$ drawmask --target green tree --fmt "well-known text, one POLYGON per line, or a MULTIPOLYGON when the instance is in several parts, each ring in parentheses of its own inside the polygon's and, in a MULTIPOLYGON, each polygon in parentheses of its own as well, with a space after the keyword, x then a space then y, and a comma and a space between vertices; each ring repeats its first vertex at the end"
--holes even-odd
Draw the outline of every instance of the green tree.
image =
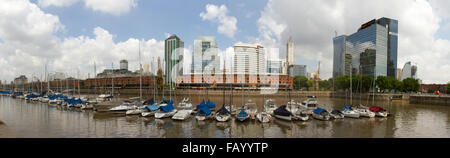
POLYGON ((410 78, 406 78, 408 79, 404 79, 402 82, 403 87, 403 91, 408 92, 417 92, 419 89, 419 85, 420 87, 418 80, 416 79, 410 78))
POLYGON ((294 89, 299 90, 301 87, 301 89, 308 88, 308 83, 307 85, 308 78, 305 76, 295 76, 294 79, 294 84, 293 82, 294 89))
POLYGON ((339 76, 335 78, 335 86, 336 90, 344 90, 349 88, 349 83, 350 85, 349 81, 350 83, 349 76, 347 75, 341 75, 343 76, 339 76))

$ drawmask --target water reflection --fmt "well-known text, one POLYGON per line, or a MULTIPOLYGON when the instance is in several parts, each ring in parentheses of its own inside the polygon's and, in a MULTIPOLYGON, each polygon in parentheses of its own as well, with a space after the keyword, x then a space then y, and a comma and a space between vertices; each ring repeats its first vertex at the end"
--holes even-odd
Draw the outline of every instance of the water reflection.
MULTIPOLYGON (((89 110, 81 110, 77 108, 70 108, 54 105, 24 101, 3 96, 0 100, 0 120, 6 123, 11 132, 18 137, 136 137, 153 138, 158 137, 167 138, 186 138, 190 137, 201 138, 270 138, 275 137, 286 138, 335 137, 339 138, 370 137, 382 138, 387 137, 449 137, 450 129, 449 117, 450 107, 444 106, 412 105, 405 101, 394 102, 391 110, 393 115, 388 118, 377 118, 345 119, 326 121, 310 120, 306 122, 291 122, 275 119, 270 123, 263 124, 255 120, 240 122, 234 119, 227 122, 217 122, 213 120, 199 121, 192 117, 184 121, 175 121, 168 118, 162 119, 155 119, 151 117, 129 116, 122 114, 114 114, 89 110)), ((320 106, 327 109, 342 109, 345 104, 345 99, 318 98, 320 106)), ((288 98, 284 97, 274 98, 279 104, 287 102, 288 98)), ((252 100, 257 103, 261 109, 262 98, 256 97, 252 100)), ((222 97, 209 97, 218 104, 222 101, 222 97)), ((233 99, 236 105, 240 105, 241 99, 233 99)), ((376 103, 385 107, 386 101, 376 103)), ((202 100, 194 101, 194 106, 202 100)), ((296 100, 302 101, 302 98, 296 100)))

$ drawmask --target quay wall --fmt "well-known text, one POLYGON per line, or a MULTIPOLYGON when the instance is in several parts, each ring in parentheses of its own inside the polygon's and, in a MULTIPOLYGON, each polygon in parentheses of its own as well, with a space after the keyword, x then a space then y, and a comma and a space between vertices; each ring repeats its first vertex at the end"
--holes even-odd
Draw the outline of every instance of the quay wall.
POLYGON ((411 97, 410 95, 409 102, 411 104, 419 104, 436 105, 443 105, 450 106, 450 96, 442 96, 424 95, 412 95, 411 97))

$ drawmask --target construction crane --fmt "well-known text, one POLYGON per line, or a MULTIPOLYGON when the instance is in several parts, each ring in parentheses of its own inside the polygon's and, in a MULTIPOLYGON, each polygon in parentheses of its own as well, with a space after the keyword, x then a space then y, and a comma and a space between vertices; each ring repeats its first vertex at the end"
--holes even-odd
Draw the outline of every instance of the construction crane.
POLYGON ((314 75, 314 78, 315 86, 314 86, 316 91, 320 90, 319 89, 319 85, 320 77, 319 79, 320 73, 320 60, 318 63, 318 67, 317 71, 314 75))

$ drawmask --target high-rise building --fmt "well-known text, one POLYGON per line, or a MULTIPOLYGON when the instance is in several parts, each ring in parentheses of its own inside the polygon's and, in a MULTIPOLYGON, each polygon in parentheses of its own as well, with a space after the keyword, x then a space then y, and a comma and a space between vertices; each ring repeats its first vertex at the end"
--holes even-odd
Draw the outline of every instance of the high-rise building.
POLYGON ((194 50, 192 58, 191 71, 191 73, 196 74, 213 74, 218 73, 218 70, 220 70, 220 62, 218 58, 218 49, 216 43, 215 37, 211 36, 200 36, 195 39, 194 44, 194 50))
POLYGON ((402 73, 402 69, 398 68, 397 69, 397 77, 396 78, 397 80, 401 80, 402 73))
POLYGON ((290 66, 295 64, 294 61, 294 43, 291 36, 290 38, 289 36, 289 38, 286 45, 286 63, 285 68, 287 69, 286 72, 289 72, 289 70, 288 70, 290 66))
POLYGON ((234 47, 235 56, 234 57, 234 73, 237 74, 261 75, 265 75, 266 73, 266 66, 265 51, 263 47, 259 45, 251 44, 236 43, 234 47))
POLYGON ((401 73, 401 77, 400 80, 403 80, 407 78, 412 78, 417 79, 417 67, 416 65, 412 65, 410 61, 406 62, 403 68, 401 73))
POLYGON ((306 78, 307 74, 306 65, 297 65, 293 64, 295 65, 290 65, 289 70, 290 74, 288 75, 292 77, 299 76, 305 76, 306 78))
POLYGON ((393 19, 381 18, 377 20, 375 19, 364 24, 359 28, 357 32, 349 36, 345 35, 333 38, 334 50, 333 77, 334 77, 351 73, 359 73, 361 70, 363 75, 378 76, 385 76, 396 77, 397 50, 398 28, 398 21, 393 19), (347 63, 351 63, 351 70, 347 71, 347 63), (351 61, 346 60, 351 57, 351 61), (363 63, 368 62, 370 63, 363 63))
POLYGON ((182 75, 183 69, 182 71, 183 66, 179 66, 179 62, 182 61, 183 57, 184 49, 184 43, 180 38, 175 35, 171 36, 165 40, 165 54, 164 58, 165 66, 165 74, 164 83, 167 84, 171 82, 175 82, 177 76, 182 75))
POLYGON ((283 63, 284 65, 284 60, 277 59, 279 60, 273 59, 268 59, 267 62, 267 73, 270 75, 281 75, 283 72, 283 67, 284 69, 283 63))

